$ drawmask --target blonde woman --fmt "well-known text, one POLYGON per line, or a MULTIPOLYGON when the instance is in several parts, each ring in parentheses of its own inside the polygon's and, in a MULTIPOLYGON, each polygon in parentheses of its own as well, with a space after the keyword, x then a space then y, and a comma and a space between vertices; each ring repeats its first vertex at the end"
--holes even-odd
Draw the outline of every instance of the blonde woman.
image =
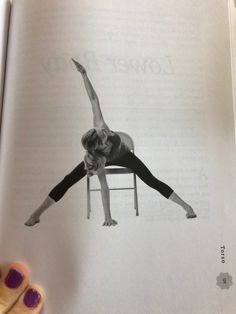
POLYGON ((87 131, 82 137, 81 141, 83 146, 86 151, 83 161, 78 164, 70 173, 65 176, 63 180, 56 185, 50 192, 44 201, 25 223, 28 227, 40 222, 40 217, 42 213, 55 203, 59 201, 70 187, 87 175, 90 176, 96 174, 99 179, 101 187, 101 193, 105 219, 104 226, 114 226, 118 223, 112 218, 110 208, 110 195, 104 168, 109 165, 116 165, 126 167, 132 169, 142 181, 160 193, 166 198, 176 203, 182 207, 186 213, 186 218, 193 218, 197 217, 190 205, 185 202, 175 193, 173 189, 163 182, 159 180, 154 176, 140 159, 122 142, 120 137, 116 132, 112 131, 104 121, 100 106, 98 97, 89 79, 86 71, 84 67, 72 58, 77 70, 81 73, 86 90, 92 106, 93 118, 93 128, 87 131))

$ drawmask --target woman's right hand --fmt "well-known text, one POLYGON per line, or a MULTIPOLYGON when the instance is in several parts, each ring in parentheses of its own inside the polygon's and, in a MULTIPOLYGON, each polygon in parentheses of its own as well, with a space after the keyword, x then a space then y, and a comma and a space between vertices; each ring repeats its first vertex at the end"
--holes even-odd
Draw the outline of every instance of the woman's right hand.
POLYGON ((85 74, 86 72, 85 68, 78 62, 72 58, 72 60, 74 63, 77 69, 81 74, 85 74))
POLYGON ((105 218, 105 223, 104 221, 103 226, 114 226, 118 224, 117 221, 113 220, 110 216, 109 218, 105 218))

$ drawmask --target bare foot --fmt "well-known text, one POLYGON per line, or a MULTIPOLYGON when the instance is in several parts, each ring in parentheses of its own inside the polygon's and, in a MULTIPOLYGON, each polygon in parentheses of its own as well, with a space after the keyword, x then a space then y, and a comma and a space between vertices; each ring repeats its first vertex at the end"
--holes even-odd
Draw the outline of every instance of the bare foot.
POLYGON ((38 216, 34 215, 32 215, 25 223, 26 226, 33 226, 38 223, 40 223, 40 218, 38 216))
POLYGON ((7 263, 3 266, 1 262, 1 281, 0 288, 1 308, 0 313, 29 314, 37 314, 42 313, 42 309, 45 302, 45 294, 42 288, 36 284, 31 284, 30 272, 29 268, 25 264, 14 262, 9 264, 7 263))
POLYGON ((196 218, 197 216, 195 212, 193 210, 191 206, 189 206, 186 208, 187 212, 186 216, 188 219, 192 218, 196 218))

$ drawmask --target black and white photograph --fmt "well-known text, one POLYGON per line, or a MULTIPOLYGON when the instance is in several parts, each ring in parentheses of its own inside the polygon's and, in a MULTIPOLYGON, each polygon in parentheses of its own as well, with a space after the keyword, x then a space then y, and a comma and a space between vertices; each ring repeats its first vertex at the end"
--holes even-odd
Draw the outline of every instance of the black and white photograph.
MULTIPOLYGON (((50 193, 38 209, 34 212, 25 225, 32 226, 40 222, 40 215, 50 206, 59 200, 71 186, 83 178, 87 174, 90 178, 93 174, 97 174, 101 185, 101 192, 105 218, 104 226, 113 226, 118 223, 112 218, 111 214, 109 198, 109 189, 106 178, 105 166, 115 165, 129 169, 125 170, 114 169, 113 173, 132 173, 136 174, 149 186, 157 190, 166 198, 182 206, 186 213, 186 218, 195 218, 196 215, 190 205, 185 202, 175 193, 173 189, 163 182, 154 177, 150 171, 145 165, 132 151, 134 148, 133 140, 127 135, 123 134, 124 141, 122 141, 120 135, 110 129, 104 120, 101 110, 98 97, 87 75, 85 68, 73 59, 77 69, 82 75, 84 82, 92 107, 94 127, 84 134, 81 141, 86 151, 86 154, 83 161, 72 170, 50 193), (125 143, 131 143, 129 146, 125 143)), ((134 198, 136 213, 137 217, 139 215, 138 210, 137 188, 135 174, 134 176, 134 198)), ((90 199, 89 194, 88 204, 88 218, 91 210, 90 199)), ((112 170, 107 172, 112 174, 112 170)))

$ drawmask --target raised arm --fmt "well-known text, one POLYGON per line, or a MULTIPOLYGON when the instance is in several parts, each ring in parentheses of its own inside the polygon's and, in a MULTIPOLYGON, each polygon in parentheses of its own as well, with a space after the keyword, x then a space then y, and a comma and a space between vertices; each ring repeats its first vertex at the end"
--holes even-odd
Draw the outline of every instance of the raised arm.
POLYGON ((93 123, 94 127, 103 128, 110 130, 103 118, 103 117, 100 106, 98 97, 89 79, 86 71, 84 67, 76 61, 73 58, 72 60, 76 66, 77 70, 82 74, 82 76, 87 93, 89 97, 90 101, 92 105, 93 119, 93 123))
POLYGON ((99 170, 97 174, 101 185, 101 192, 103 205, 105 217, 105 221, 103 225, 106 226, 116 225, 117 223, 116 221, 112 219, 110 209, 110 193, 107 182, 106 177, 105 170, 103 169, 101 170, 99 170))

